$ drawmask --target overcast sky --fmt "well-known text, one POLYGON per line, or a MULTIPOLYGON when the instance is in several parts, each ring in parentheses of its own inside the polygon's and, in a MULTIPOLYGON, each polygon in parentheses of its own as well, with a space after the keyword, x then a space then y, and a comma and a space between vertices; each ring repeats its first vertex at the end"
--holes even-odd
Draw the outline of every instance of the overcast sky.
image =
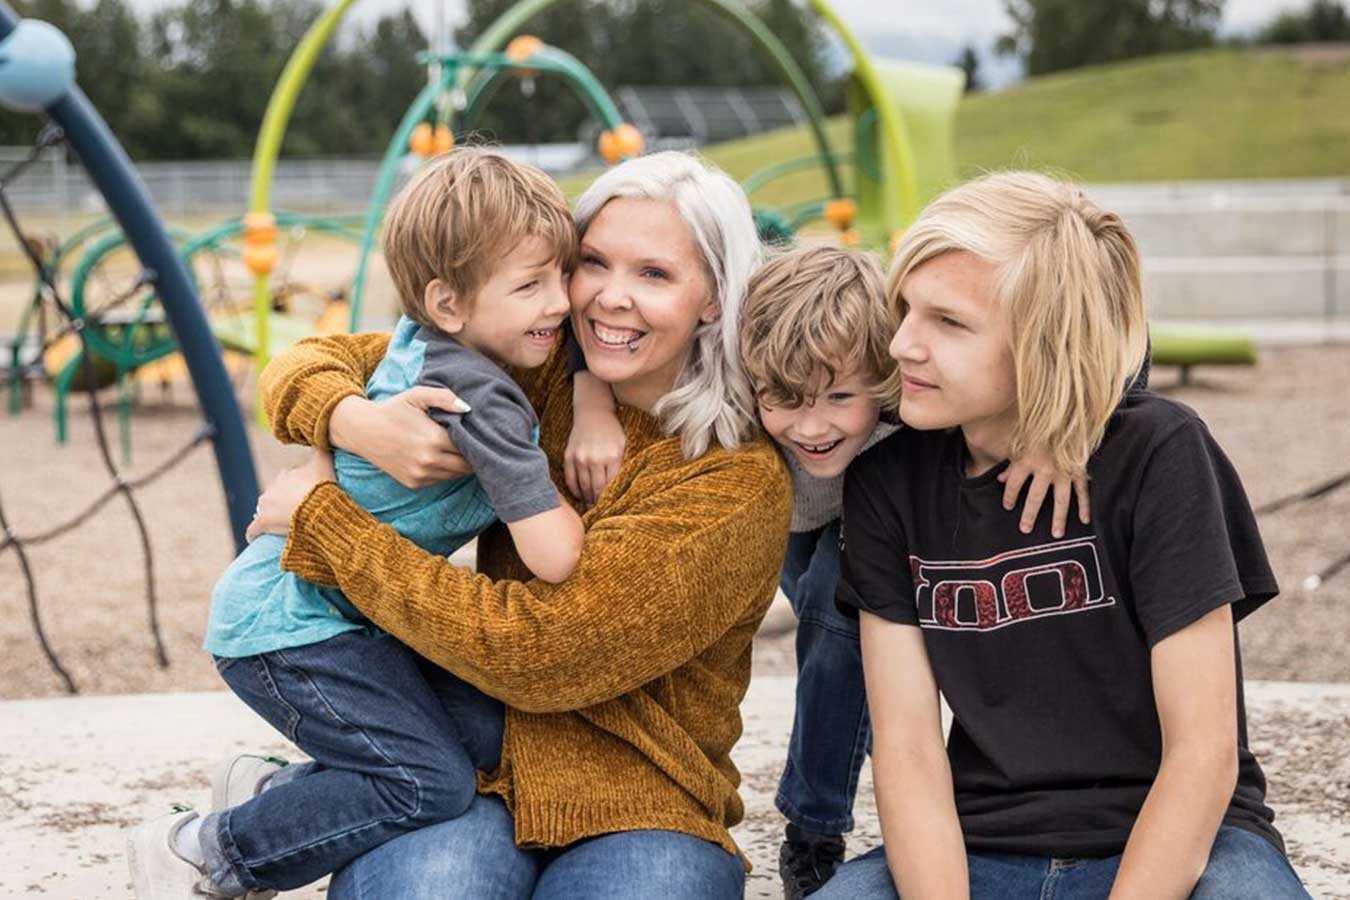
MULTIPOLYGON (((989 51, 993 41, 1009 27, 1002 0, 833 0, 832 5, 869 50, 877 54, 933 62, 951 62, 964 44, 973 44, 984 58, 987 78, 998 85, 1016 76, 1016 66, 1009 60, 995 60, 989 51)), ((404 7, 412 7, 427 35, 432 36, 441 21, 449 31, 462 22, 465 14, 464 0, 358 0, 350 16, 353 21, 368 22, 404 7)), ((1311 0, 1227 0, 1222 28, 1225 33, 1249 33, 1272 19, 1279 11, 1306 7, 1311 0)), ((129 0, 135 9, 150 10, 174 4, 175 0, 129 0)))

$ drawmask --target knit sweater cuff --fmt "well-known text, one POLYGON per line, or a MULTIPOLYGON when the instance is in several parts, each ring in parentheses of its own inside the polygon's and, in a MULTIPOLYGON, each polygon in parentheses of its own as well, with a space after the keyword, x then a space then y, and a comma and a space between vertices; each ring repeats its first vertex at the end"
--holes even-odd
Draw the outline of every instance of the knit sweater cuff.
POLYGON ((330 450, 329 428, 330 418, 337 405, 350 396, 365 397, 364 393, 345 376, 334 372, 321 372, 306 376, 304 389, 296 392, 269 405, 266 411, 278 439, 287 443, 305 443, 319 450, 330 450))
POLYGON ((370 514, 358 506, 336 482, 326 481, 315 486, 300 503, 292 517, 290 530, 281 560, 281 568, 320 586, 337 587, 336 566, 330 561, 350 558, 361 543, 361 535, 369 526, 378 524, 370 514))

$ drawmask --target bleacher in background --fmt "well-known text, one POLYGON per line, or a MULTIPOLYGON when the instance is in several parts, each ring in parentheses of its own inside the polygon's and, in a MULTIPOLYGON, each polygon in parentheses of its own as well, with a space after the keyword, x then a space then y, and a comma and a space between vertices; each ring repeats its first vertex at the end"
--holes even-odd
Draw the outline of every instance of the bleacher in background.
POLYGON ((806 118, 795 96, 787 89, 740 87, 733 88, 628 86, 619 88, 614 95, 626 119, 634 124, 648 137, 661 141, 684 139, 700 145, 734 139, 773 129, 804 124, 806 118))

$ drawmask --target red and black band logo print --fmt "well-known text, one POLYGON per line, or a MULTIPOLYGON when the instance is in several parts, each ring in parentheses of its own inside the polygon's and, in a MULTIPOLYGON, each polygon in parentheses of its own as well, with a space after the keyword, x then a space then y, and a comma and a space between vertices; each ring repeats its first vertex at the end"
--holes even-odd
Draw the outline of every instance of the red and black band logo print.
POLYGON ((1106 595, 1094 539, 1080 538, 1014 551, 981 561, 926 561, 911 555, 910 560, 920 624, 925 629, 987 631, 1045 616, 1077 613, 1114 606, 1116 598, 1106 595))

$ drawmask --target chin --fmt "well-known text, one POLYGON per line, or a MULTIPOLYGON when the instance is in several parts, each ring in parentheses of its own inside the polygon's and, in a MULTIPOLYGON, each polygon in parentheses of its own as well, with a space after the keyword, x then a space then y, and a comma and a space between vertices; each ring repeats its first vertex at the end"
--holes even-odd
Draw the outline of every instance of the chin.
POLYGON ((902 397, 899 410, 899 416, 904 425, 919 430, 933 430, 949 428, 960 424, 948 416, 944 416, 931 410, 927 410, 913 403, 906 403, 902 397))

